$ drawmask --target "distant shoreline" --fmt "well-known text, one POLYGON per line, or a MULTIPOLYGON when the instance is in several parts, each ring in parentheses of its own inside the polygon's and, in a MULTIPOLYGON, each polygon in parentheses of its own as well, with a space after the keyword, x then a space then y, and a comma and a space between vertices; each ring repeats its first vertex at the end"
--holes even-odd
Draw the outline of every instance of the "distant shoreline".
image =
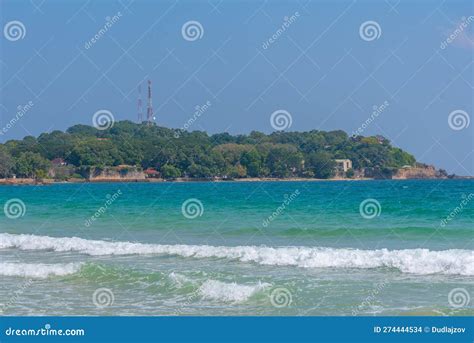
POLYGON ((327 179, 307 178, 252 178, 230 179, 181 178, 173 179, 157 179, 153 178, 143 179, 115 178, 106 179, 106 178, 93 180, 81 179, 73 179, 62 181, 50 179, 4 179, 0 179, 0 185, 42 185, 65 184, 76 184, 89 183, 93 184, 100 183, 171 183, 169 182, 180 183, 207 182, 227 183, 266 182, 323 182, 346 181, 369 181, 392 180, 400 181, 407 180, 447 180, 474 179, 474 176, 460 176, 451 179, 447 178, 394 178, 390 179, 362 178, 331 178, 327 179))

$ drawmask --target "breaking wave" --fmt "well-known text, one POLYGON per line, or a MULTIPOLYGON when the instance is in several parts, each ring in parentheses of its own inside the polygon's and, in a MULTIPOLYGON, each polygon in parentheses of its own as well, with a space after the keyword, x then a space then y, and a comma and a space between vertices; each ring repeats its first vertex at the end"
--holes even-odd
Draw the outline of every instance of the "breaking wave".
POLYGON ((63 276, 73 274, 79 271, 81 267, 82 263, 51 264, 31 263, 0 263, 0 275, 5 276, 14 276, 30 278, 47 278, 51 276, 63 276))
POLYGON ((256 263, 261 265, 292 266, 307 268, 375 268, 382 267, 395 268, 405 273, 424 274, 454 274, 467 276, 474 275, 474 255, 472 250, 453 249, 440 251, 433 251, 426 249, 414 249, 392 250, 385 249, 367 250, 344 248, 306 247, 276 247, 254 246, 220 246, 198 245, 171 245, 149 244, 126 242, 112 242, 97 240, 89 240, 76 237, 68 237, 60 238, 44 236, 2 233, 0 237, 0 249, 13 248, 24 250, 52 250, 58 252, 75 252, 94 256, 109 255, 173 255, 188 258, 217 258, 256 263))
POLYGON ((204 299, 221 300, 219 301, 239 303, 248 300, 252 296, 261 291, 272 286, 268 283, 264 283, 260 282, 254 285, 248 285, 233 283, 228 283, 216 280, 209 280, 200 285, 199 292, 204 299))

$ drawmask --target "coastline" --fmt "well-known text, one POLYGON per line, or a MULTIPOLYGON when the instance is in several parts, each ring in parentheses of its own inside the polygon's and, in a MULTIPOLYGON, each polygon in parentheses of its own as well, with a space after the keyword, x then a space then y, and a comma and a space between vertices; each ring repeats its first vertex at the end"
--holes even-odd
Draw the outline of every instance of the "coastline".
POLYGON ((0 179, 0 185, 41 185, 64 184, 98 183, 168 183, 172 182, 179 183, 207 182, 226 183, 232 183, 236 182, 240 183, 249 182, 315 182, 338 181, 360 181, 375 180, 372 178, 359 178, 355 179, 339 178, 324 179, 308 178, 253 178, 231 179, 217 179, 195 178, 160 179, 156 178, 141 179, 125 178, 103 178, 99 179, 76 179, 64 180, 42 179, 0 179))
MULTIPOLYGON (((173 182, 177 183, 196 182, 214 182, 223 183, 230 182, 232 183, 236 182, 240 183, 253 182, 325 182, 346 181, 350 182, 357 181, 404 180, 452 180, 449 178, 394 178, 390 179, 370 178, 332 178, 326 179, 293 177, 291 178, 250 178, 230 179, 198 178, 184 178, 170 179, 148 178, 144 179, 122 178, 79 179, 60 180, 48 179, 27 179, 23 178, 9 179, 0 179, 0 186, 5 185, 41 185, 64 184, 98 183, 165 183, 173 182)), ((474 176, 460 176, 451 179, 458 180, 463 179, 470 180, 474 179, 474 176)))

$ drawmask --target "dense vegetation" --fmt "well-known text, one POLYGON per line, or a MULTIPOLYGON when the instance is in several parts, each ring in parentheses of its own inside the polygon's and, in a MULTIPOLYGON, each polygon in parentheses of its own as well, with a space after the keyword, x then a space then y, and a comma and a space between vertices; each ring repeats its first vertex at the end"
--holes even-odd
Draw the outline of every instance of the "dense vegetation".
MULTIPOLYGON (((386 174, 405 165, 412 165, 416 162, 414 157, 398 148, 392 147, 389 141, 381 137, 350 137, 343 131, 275 132, 269 135, 259 132, 252 132, 248 135, 232 135, 225 133, 210 135, 200 131, 189 132, 123 121, 115 123, 111 129, 101 130, 85 125, 75 125, 65 132, 57 131, 42 134, 37 138, 29 136, 21 140, 12 140, 0 145, 0 177, 31 177, 35 178, 47 176, 52 160, 60 158, 73 167, 77 173, 92 166, 102 168, 107 166, 134 165, 144 169, 154 168, 165 178, 189 177, 204 178, 217 176, 234 178, 249 177, 307 177, 328 178, 334 176, 334 159, 352 159, 354 169, 386 174)), ((355 174, 351 169, 346 176, 351 177, 355 174)))

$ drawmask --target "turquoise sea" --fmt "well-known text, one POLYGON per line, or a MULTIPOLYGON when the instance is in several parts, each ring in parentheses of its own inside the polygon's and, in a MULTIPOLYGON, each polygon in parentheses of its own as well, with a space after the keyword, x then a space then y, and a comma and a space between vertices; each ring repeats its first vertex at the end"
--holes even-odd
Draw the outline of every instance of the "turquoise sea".
POLYGON ((0 186, 0 297, 0 310, 5 315, 423 315, 473 315, 474 247, 474 180, 389 180, 382 181, 285 182, 234 182, 59 184, 44 186, 0 186))

